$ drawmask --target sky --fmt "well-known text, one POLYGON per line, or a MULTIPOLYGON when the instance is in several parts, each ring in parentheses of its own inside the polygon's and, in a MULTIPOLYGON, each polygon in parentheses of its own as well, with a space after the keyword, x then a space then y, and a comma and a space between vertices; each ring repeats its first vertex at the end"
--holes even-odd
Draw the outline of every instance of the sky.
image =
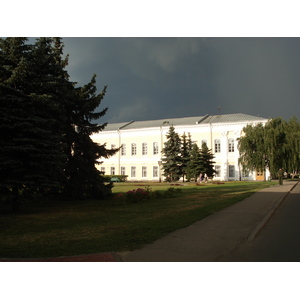
POLYGON ((104 122, 114 123, 119 122, 200 116, 205 115, 243 113, 268 118, 281 117, 287 120, 294 116, 300 119, 299 103, 300 89, 300 38, 276 37, 173 37, 64 37, 63 41, 65 45, 64 54, 69 54, 69 64, 67 68, 71 80, 77 82, 81 86, 89 82, 93 74, 97 74, 97 87, 99 94, 105 85, 108 86, 106 95, 98 109, 108 108, 107 114, 99 120, 100 124, 104 122))

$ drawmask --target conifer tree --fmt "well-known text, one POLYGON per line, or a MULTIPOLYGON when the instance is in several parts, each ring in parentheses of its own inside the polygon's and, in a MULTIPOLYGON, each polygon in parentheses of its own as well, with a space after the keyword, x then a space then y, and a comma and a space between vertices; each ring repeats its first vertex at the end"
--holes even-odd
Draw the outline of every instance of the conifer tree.
POLYGON ((202 173, 206 173, 208 177, 212 178, 215 172, 216 172, 213 167, 213 165, 216 163, 212 160, 214 159, 214 155, 213 155, 211 150, 208 148, 206 143, 204 142, 203 141, 202 146, 200 152, 200 154, 202 158, 202 173))
POLYGON ((190 154, 191 148, 190 144, 191 138, 189 133, 189 137, 184 133, 182 136, 181 145, 181 155, 182 163, 181 167, 183 179, 183 183, 188 172, 188 163, 190 159, 190 154), (189 138, 189 140, 187 139, 189 138))
POLYGON ((163 144, 166 146, 162 149, 162 153, 164 157, 162 159, 162 163, 163 173, 167 180, 172 182, 174 181, 178 181, 180 178, 182 174, 182 170, 181 165, 182 167, 181 150, 181 142, 179 134, 175 132, 174 126, 170 126, 169 131, 166 136, 167 137, 167 141, 163 144))
POLYGON ((66 190, 69 195, 76 194, 74 195, 101 197, 107 196, 111 191, 112 184, 105 185, 99 171, 95 166, 100 163, 98 159, 107 158, 116 153, 119 149, 106 149, 105 145, 101 145, 93 142, 90 136, 101 131, 105 128, 106 124, 91 123, 106 114, 107 108, 99 112, 93 112, 100 104, 106 93, 106 85, 100 94, 96 95, 96 75, 93 76, 90 82, 82 87, 76 89, 76 100, 73 104, 72 115, 72 127, 69 136, 69 141, 68 166, 67 170, 69 179, 66 190))
POLYGON ((44 193, 50 189, 58 188, 62 182, 64 156, 61 151, 60 138, 53 130, 57 128, 56 115, 58 111, 50 100, 50 96, 37 91, 38 87, 42 85, 42 77, 36 78, 35 62, 32 55, 33 47, 26 44, 27 39, 21 38, 7 38, 0 41, 1 60, 0 65, 1 71, 0 84, 1 90, 0 101, 1 113, 0 122, 1 142, 0 165, 1 183, 2 191, 10 197, 14 208, 17 208, 19 200, 22 196, 44 193))
POLYGON ((199 176, 202 171, 203 173, 203 159, 201 155, 200 150, 197 144, 195 143, 193 143, 192 149, 190 153, 190 159, 188 164, 188 168, 189 178, 192 180, 197 181, 197 179, 199 176))
POLYGON ((105 94, 106 88, 97 96, 95 75, 89 84, 82 87, 75 88, 76 83, 70 82, 68 73, 65 69, 68 62, 68 57, 63 58, 63 44, 60 38, 40 38, 32 45, 28 44, 26 38, 7 38, 0 40, 0 138, 1 142, 0 159, 0 193, 10 195, 16 205, 21 194, 43 194, 55 191, 60 192, 68 190, 78 191, 80 186, 80 196, 100 196, 109 192, 111 186, 105 186, 101 177, 95 166, 99 158, 112 156, 117 150, 107 150, 104 145, 99 145, 91 141, 90 135, 103 129, 106 124, 101 125, 91 123, 105 114, 107 109, 97 113, 93 112, 100 104, 105 94))

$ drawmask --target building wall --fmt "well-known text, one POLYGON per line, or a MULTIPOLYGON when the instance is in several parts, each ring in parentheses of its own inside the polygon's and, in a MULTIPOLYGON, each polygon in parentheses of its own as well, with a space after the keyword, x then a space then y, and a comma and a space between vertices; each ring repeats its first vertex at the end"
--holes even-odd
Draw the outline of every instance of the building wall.
MULTIPOLYGON (((159 164, 162 158, 161 151, 166 141, 166 135, 169 130, 169 126, 164 126, 149 128, 125 129, 110 131, 106 131, 93 135, 92 138, 95 142, 102 144, 106 143, 106 148, 116 147, 120 147, 123 143, 127 149, 120 150, 116 155, 108 159, 103 159, 103 163, 97 167, 100 169, 104 167, 105 174, 109 175, 113 174, 118 175, 124 173, 128 176, 128 180, 137 181, 158 181, 164 178, 160 177, 162 173, 159 164), (154 154, 153 147, 154 142, 158 144, 158 152, 154 154), (136 151, 133 153, 132 144, 136 144, 136 151), (147 147, 147 152, 144 145, 143 151, 143 142, 147 147)), ((219 171, 219 175, 214 177, 214 180, 254 180, 256 175, 251 173, 244 176, 239 167, 238 160, 239 156, 237 139, 241 136, 243 127, 247 125, 244 121, 238 123, 200 124, 198 125, 174 126, 175 130, 179 135, 190 133, 193 140, 201 147, 203 139, 207 142, 207 145, 214 155, 215 166, 219 171), (220 152, 215 147, 215 140, 220 140, 220 152), (232 142, 229 148, 229 142, 232 142)))

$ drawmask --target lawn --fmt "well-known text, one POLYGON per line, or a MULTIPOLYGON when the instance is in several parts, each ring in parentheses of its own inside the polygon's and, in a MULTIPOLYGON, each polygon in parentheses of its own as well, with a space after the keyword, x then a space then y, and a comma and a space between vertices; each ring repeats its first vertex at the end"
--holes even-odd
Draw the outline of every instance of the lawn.
POLYGON ((171 187, 174 191, 167 197, 163 196, 138 203, 128 203, 124 200, 109 199, 104 201, 95 200, 81 201, 44 200, 39 203, 23 206, 21 211, 14 214, 1 205, 0 218, 1 233, 0 238, 0 258, 27 258, 63 256, 115 251, 134 250, 154 241, 177 229, 185 227, 213 213, 244 199, 256 191, 278 183, 276 182, 228 182, 224 184, 210 184, 198 186, 194 184, 186 184, 182 186, 172 186, 166 183, 116 183, 112 191, 115 195, 139 188, 147 188, 153 191, 160 190, 162 194, 171 187))

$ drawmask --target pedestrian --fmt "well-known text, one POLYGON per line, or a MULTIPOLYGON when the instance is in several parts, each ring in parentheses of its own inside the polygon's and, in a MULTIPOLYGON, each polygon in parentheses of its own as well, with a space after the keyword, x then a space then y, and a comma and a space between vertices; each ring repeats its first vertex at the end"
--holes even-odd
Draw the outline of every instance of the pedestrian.
POLYGON ((201 184, 202 180, 202 176, 203 177, 202 173, 200 173, 199 177, 199 181, 201 184))
POLYGON ((207 184, 208 178, 208 177, 206 173, 204 175, 204 180, 207 184))
POLYGON ((283 173, 284 173, 282 169, 279 169, 278 173, 279 185, 283 185, 283 173))

